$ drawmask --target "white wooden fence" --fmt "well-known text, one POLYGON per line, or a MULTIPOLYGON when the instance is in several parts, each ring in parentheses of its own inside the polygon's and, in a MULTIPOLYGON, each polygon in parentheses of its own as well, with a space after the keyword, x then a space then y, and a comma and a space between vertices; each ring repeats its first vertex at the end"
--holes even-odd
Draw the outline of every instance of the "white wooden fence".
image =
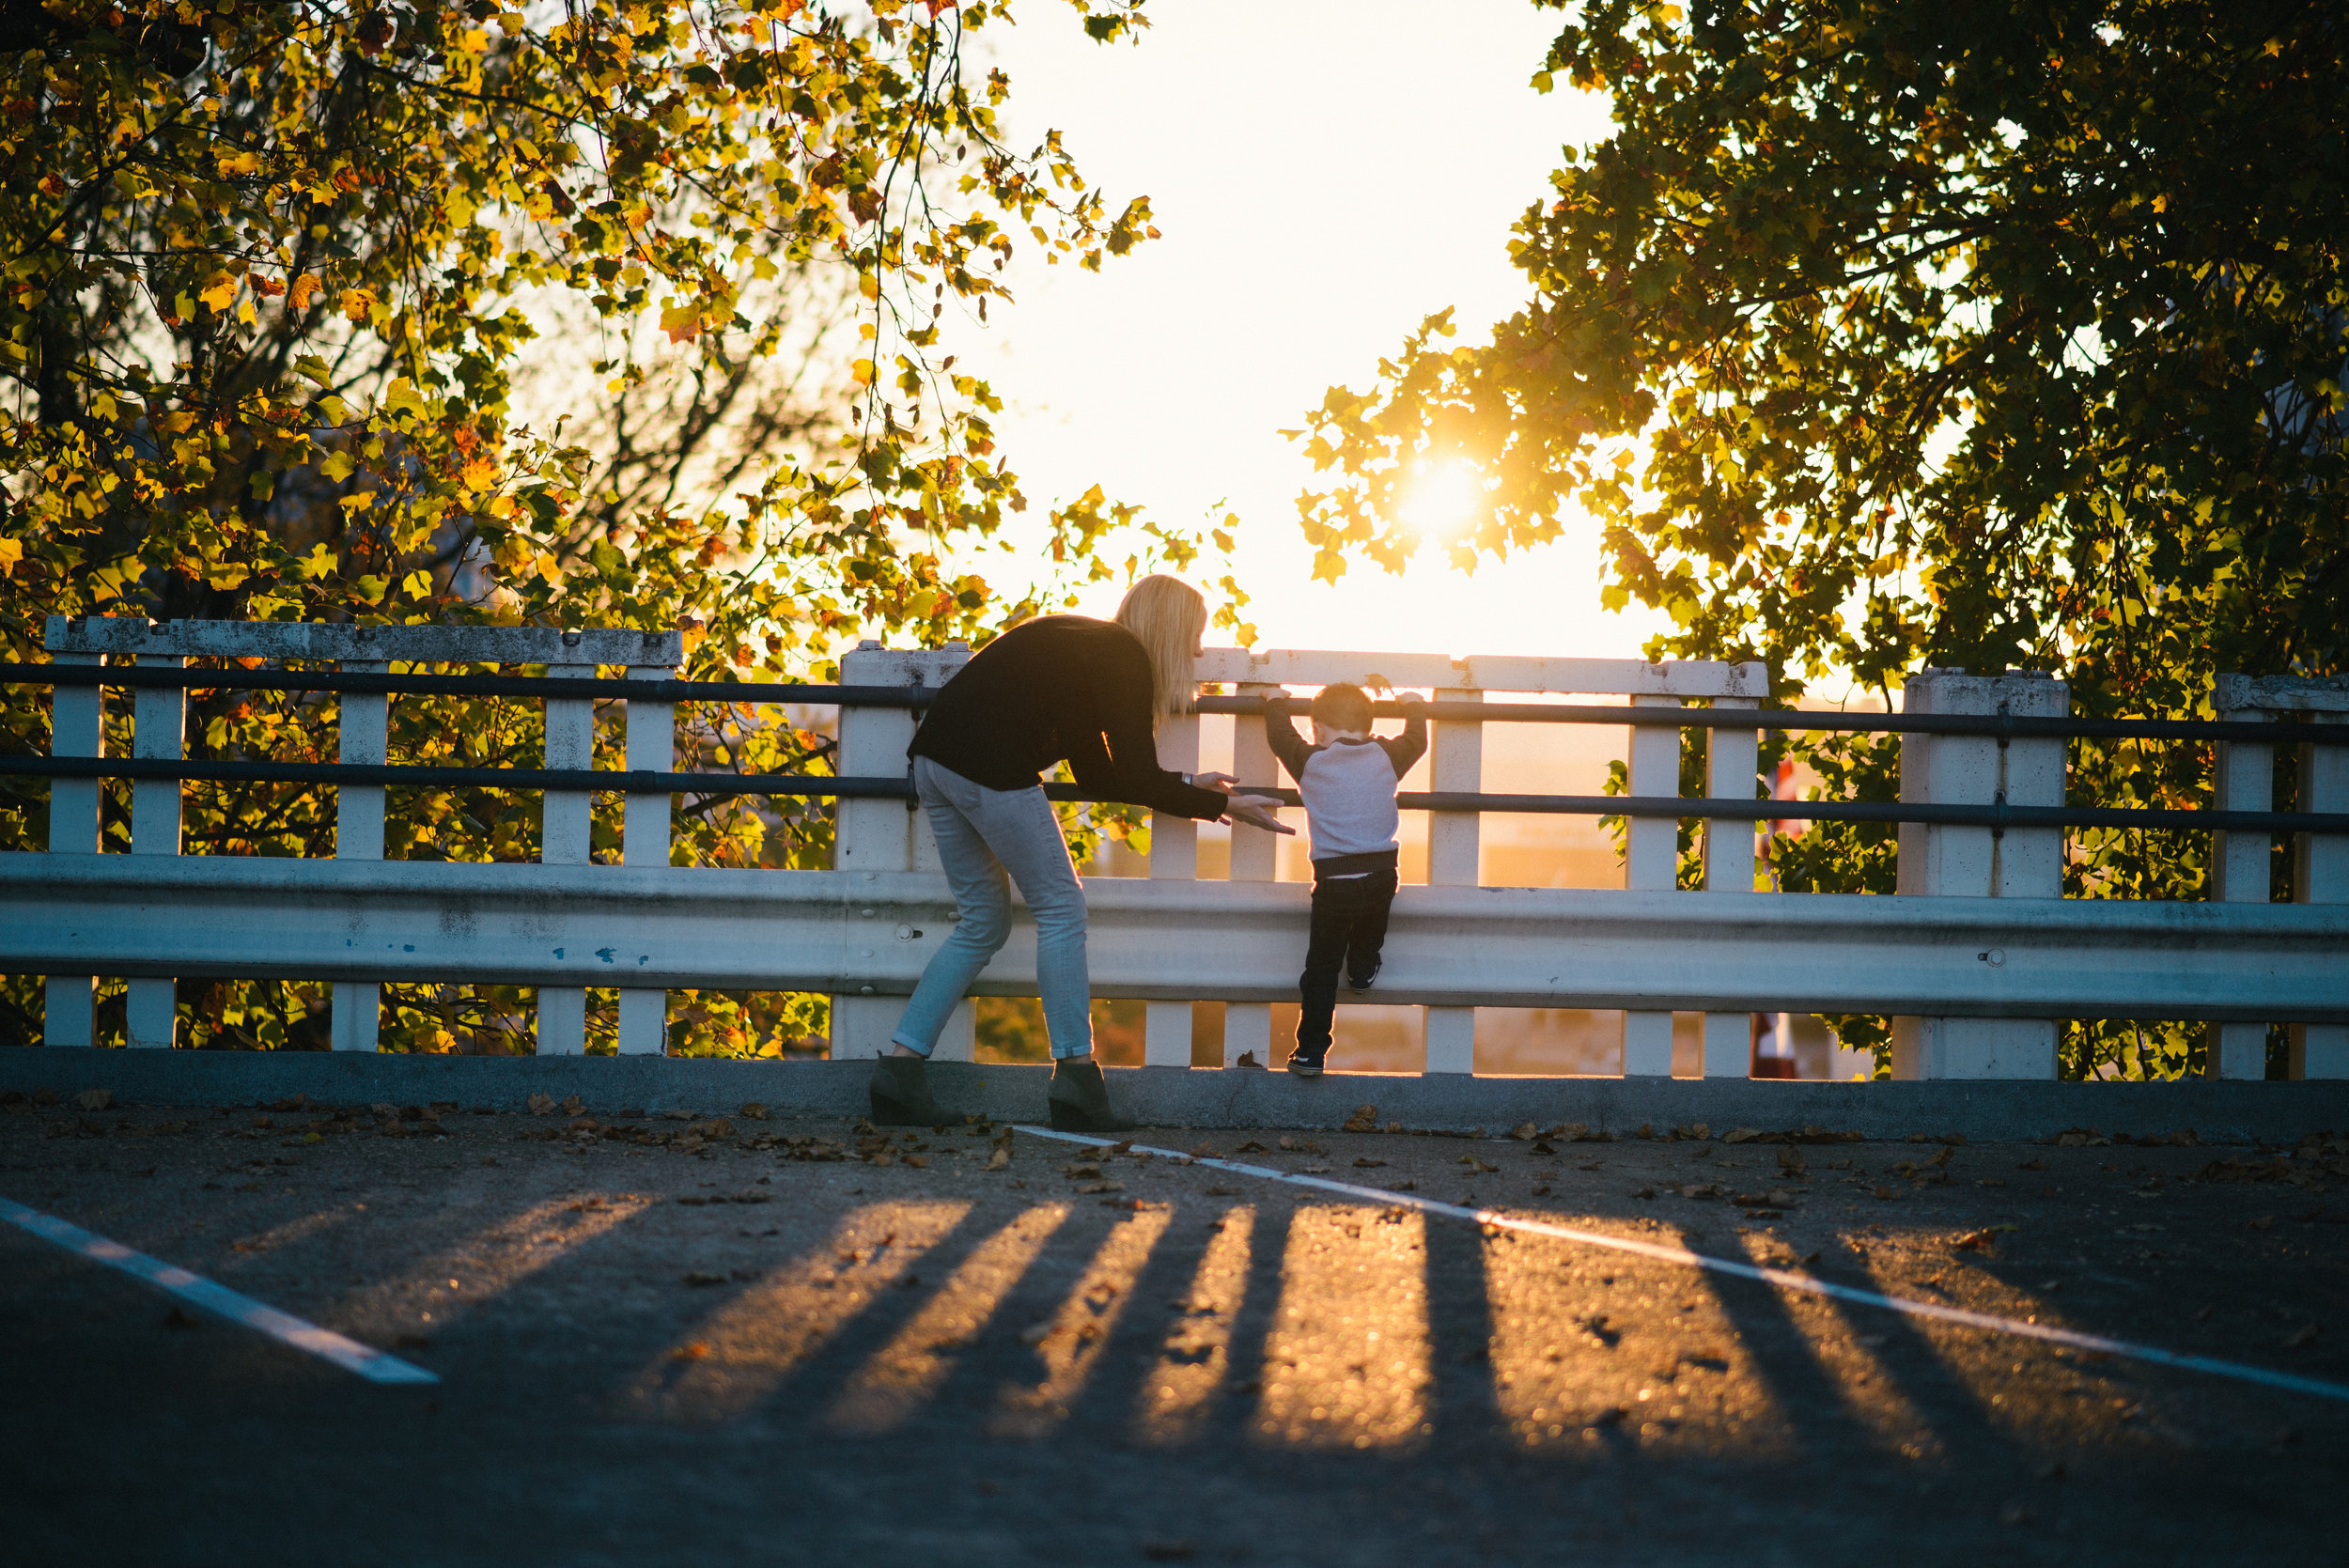
MULTIPOLYGON (((1380 1000, 1426 1007, 1426 1071, 1470 1073, 1476 1006, 1622 1008, 1626 1075, 1670 1075, 1673 1012, 1703 1013, 1706 1076, 1746 1076, 1750 1011, 1895 1014, 1899 1077, 2048 1079, 2056 1074, 2056 1018, 2084 1017, 2218 1019, 2217 1075, 2260 1078, 2267 1024, 2290 1023, 2294 1077, 2349 1077, 2349 837, 2300 834, 2296 904, 2268 903, 2264 835, 2226 835, 2220 899, 2202 905, 2062 899, 2060 829, 1903 824, 1897 896, 1873 897, 1755 893, 1751 824, 1707 823, 1703 892, 1675 892, 1675 821, 1633 818, 1623 891, 1480 887, 1477 815, 1432 816, 1428 882, 1398 895, 1380 1000)), ((129 1044, 172 1044, 174 975, 319 977, 334 982, 334 1047, 373 1049, 382 982, 500 983, 537 986, 538 1051, 583 1050, 586 987, 620 990, 619 1050, 662 1051, 667 990, 690 987, 815 990, 833 996, 833 1054, 873 1055, 953 913, 922 816, 898 799, 841 800, 834 870, 793 873, 669 866, 670 796, 629 794, 620 865, 588 863, 589 795, 548 792, 540 865, 384 862, 381 788, 342 786, 334 862, 179 855, 178 783, 134 784, 131 856, 98 854, 97 783, 55 781, 50 853, 0 856, 0 969, 47 975, 47 1044, 90 1044, 93 975, 130 976, 129 1044)), ((1096 993, 1147 1000, 1146 1062, 1189 1066, 1193 1000, 1225 1001, 1224 1061, 1271 1061, 1270 1003, 1295 996, 1309 890, 1274 879, 1274 836, 1235 827, 1228 878, 1199 878, 1195 823, 1155 818, 1149 878, 1089 882, 1096 993)), ((59 662, 181 663, 190 657, 297 658, 381 672, 389 662, 545 664, 551 675, 669 677, 680 655, 674 633, 95 620, 51 623, 47 646, 59 662)), ((1460 703, 1537 692, 1621 697, 1636 705, 1758 708, 1766 688, 1760 665, 1209 649, 1199 675, 1240 691, 1378 677, 1460 703)), ((1903 737, 1903 802, 1921 805, 2061 805, 2063 741, 1914 734, 1903 737)), ((1906 690, 1909 712, 2063 715, 2064 687, 2043 676, 1922 673, 1906 690)), ((841 775, 900 776, 916 716, 905 707, 848 706, 841 714, 841 775)), ((2219 691, 2228 716, 2349 720, 2349 692, 2337 683, 2229 680, 2219 691)), ((845 684, 935 687, 967 653, 891 651, 866 644, 844 660, 845 684)), ((1482 783, 1481 722, 1447 718, 1432 725, 1433 788, 1474 793, 1482 783)), ((1681 730, 1626 730, 1630 795, 1678 794, 1681 730)), ((2349 747, 2302 745, 2301 812, 2349 812, 2349 747)), ((179 756, 185 694, 141 688, 132 730, 139 757, 179 756)), ((1713 728, 1708 793, 1750 800, 1758 732, 1713 728)), ((592 704, 547 700, 547 767, 591 767, 592 704)), ((673 768, 673 709, 630 702, 627 768, 673 768)), ((56 754, 94 756, 101 741, 96 689, 56 690, 56 754)), ((2264 811, 2269 746, 2222 747, 2221 805, 2264 811)), ((383 762, 385 698, 343 697, 343 761, 383 762)), ((1034 994, 1033 940, 1024 926, 981 979, 990 994, 1034 994)), ((1238 722, 1235 772, 1247 784, 1276 780, 1260 724, 1238 722)), ((1198 767, 1198 721, 1161 726, 1161 763, 1198 767)), ((973 1032, 967 1003, 941 1044, 941 1058, 969 1057, 973 1032)))

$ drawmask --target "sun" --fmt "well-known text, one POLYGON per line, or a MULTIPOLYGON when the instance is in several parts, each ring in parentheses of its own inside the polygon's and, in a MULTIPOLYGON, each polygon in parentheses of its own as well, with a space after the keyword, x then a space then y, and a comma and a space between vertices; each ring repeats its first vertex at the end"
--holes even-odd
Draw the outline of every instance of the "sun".
POLYGON ((1399 507, 1400 520, 1423 537, 1448 537, 1466 530, 1486 500, 1483 482, 1474 466, 1461 459, 1422 469, 1409 484, 1399 507))

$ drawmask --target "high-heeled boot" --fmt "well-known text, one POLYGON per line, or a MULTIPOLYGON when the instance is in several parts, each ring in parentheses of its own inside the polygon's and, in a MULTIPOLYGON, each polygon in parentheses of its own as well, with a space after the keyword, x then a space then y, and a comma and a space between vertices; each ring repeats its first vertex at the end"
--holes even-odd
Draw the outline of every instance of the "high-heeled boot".
POLYGON ((1118 1115, 1111 1106, 1103 1074, 1097 1061, 1088 1059, 1056 1061, 1049 1091, 1048 1105, 1050 1126, 1059 1131, 1105 1132, 1129 1130, 1136 1124, 1118 1115))
POLYGON ((884 1126, 939 1126, 949 1121, 932 1096, 926 1075, 926 1060, 917 1056, 885 1055, 876 1059, 869 1085, 870 1120, 884 1126))

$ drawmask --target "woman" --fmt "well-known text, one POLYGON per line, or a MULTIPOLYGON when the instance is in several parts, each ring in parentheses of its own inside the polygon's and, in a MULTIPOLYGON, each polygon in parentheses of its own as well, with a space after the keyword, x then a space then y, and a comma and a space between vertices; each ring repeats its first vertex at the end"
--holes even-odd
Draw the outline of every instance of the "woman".
POLYGON ((1063 613, 1021 623, 977 653, 943 688, 909 747, 915 787, 927 815, 959 915, 955 929, 927 965, 870 1083, 872 1117, 882 1125, 934 1126, 944 1122, 926 1083, 926 1063, 950 1013, 1009 935, 1011 915, 1005 877, 1017 883, 1035 923, 1037 979, 1054 1064, 1048 1103, 1052 1126, 1073 1130, 1112 1130, 1128 1126, 1113 1115, 1092 1045, 1084 897, 1039 773, 1066 759, 1079 785, 1093 795, 1202 820, 1237 820, 1288 833, 1268 812, 1271 799, 1231 795, 1232 779, 1217 772, 1189 778, 1158 766, 1154 738, 1157 717, 1190 712, 1206 609, 1197 590, 1171 576, 1150 576, 1134 584, 1111 622, 1063 613))

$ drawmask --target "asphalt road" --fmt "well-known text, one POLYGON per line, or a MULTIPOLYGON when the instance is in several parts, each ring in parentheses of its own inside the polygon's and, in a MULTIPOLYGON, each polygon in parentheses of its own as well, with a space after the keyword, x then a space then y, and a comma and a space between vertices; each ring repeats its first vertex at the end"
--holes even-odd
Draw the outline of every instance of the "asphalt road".
MULTIPOLYGON (((380 1388, 0 1224, 0 1517, 12 1564, 1124 1564, 2343 1562, 2349 1404, 1819 1299, 1666 1264, 1160 1159, 1101 1156, 988 1126, 879 1138, 848 1124, 621 1118, 574 1130, 568 1114, 377 1117, 366 1108, 225 1111, 4 1106, 0 1192, 429 1368, 437 1387, 380 1388)), ((1605 1141, 1410 1135, 1138 1132, 1136 1139, 1805 1269, 1825 1279, 2349 1383, 2349 1139, 2280 1149, 1729 1141, 1715 1136, 1605 1141)))

